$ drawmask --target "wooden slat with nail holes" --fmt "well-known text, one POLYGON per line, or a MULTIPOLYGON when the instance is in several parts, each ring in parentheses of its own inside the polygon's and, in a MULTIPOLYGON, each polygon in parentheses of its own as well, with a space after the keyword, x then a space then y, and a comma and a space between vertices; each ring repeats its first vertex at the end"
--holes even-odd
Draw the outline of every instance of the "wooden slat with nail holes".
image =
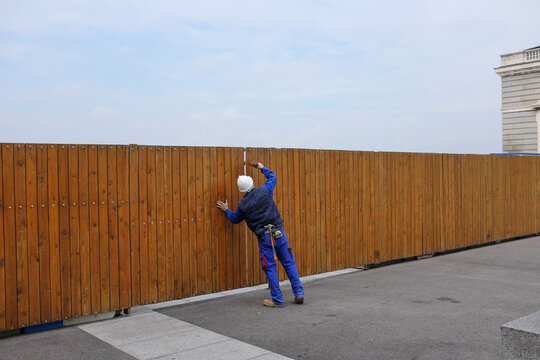
POLYGON ((190 247, 189 224, 190 221, 188 211, 188 149, 182 146, 179 150, 179 171, 178 175, 180 179, 180 216, 179 220, 181 228, 181 240, 180 238, 181 246, 181 254, 182 264, 181 269, 182 273, 181 284, 181 296, 185 297, 189 296, 191 288, 190 285, 190 247))
POLYGON ((110 291, 110 305, 113 311, 120 309, 119 290, 119 270, 118 261, 119 257, 118 252, 118 196, 117 173, 117 146, 107 146, 108 150, 107 155, 108 163, 107 167, 108 185, 107 189, 108 201, 108 215, 109 263, 110 279, 109 277, 110 291))
POLYGON ((4 175, 2 156, 2 148, 0 145, 0 331, 6 330, 7 326, 6 325, 6 278, 5 279, 6 271, 5 252, 6 242, 6 238, 4 234, 4 212, 5 200, 3 184, 3 173, 4 175))
POLYGON ((26 214, 27 220, 26 224, 27 228, 28 286, 28 301, 29 325, 36 325, 41 323, 40 314, 40 296, 39 253, 38 225, 37 212, 37 158, 36 145, 28 144, 25 147, 26 155, 26 214))
POLYGON ((108 212, 108 193, 107 184, 108 180, 107 175, 108 169, 107 148, 101 144, 100 146, 96 146, 98 149, 98 213, 99 219, 98 223, 99 231, 99 252, 100 274, 100 292, 101 312, 105 312, 110 310, 110 290, 109 277, 110 279, 109 266, 110 261, 109 254, 109 244, 108 225, 109 221, 108 212))
POLYGON ((2 144, 2 153, 4 208, 4 233, 5 243, 4 247, 5 257, 5 282, 6 310, 5 314, 6 318, 6 330, 10 330, 18 328, 17 293, 17 270, 15 232, 15 207, 14 180, 14 144, 2 144))
POLYGON ((147 148, 147 168, 148 194, 147 192, 148 210, 147 212, 148 216, 147 222, 148 226, 148 275, 149 273, 148 286, 149 291, 148 298, 148 302, 153 303, 158 302, 158 281, 157 228, 157 183, 156 148, 154 145, 147 148))
POLYGON ((318 188, 316 192, 318 197, 317 204, 317 212, 318 236, 317 269, 317 273, 320 273, 324 271, 325 255, 325 223, 324 219, 325 209, 326 180, 324 156, 324 151, 317 151, 317 158, 316 175, 318 188))
POLYGON ((87 145, 88 154, 88 190, 89 224, 90 228, 89 235, 89 253, 90 275, 90 285, 91 313, 96 314, 101 312, 101 278, 100 273, 101 269, 100 264, 100 223, 99 210, 100 206, 99 197, 99 182, 98 171, 99 167, 98 162, 98 148, 94 145, 87 145))
POLYGON ((87 146, 81 145, 78 152, 79 198, 79 243, 80 265, 80 278, 81 300, 81 315, 86 316, 91 314, 91 291, 90 276, 91 272, 90 259, 90 236, 89 213, 89 180, 88 151, 87 146))
MULTIPOLYGON (((219 260, 218 256, 219 252, 219 234, 222 227, 218 225, 219 219, 223 220, 223 215, 215 204, 218 199, 219 186, 218 179, 218 167, 217 148, 210 148, 210 164, 209 168, 210 176, 210 197, 207 206, 209 207, 210 215, 210 224, 209 224, 211 251, 210 257, 211 275, 211 291, 215 292, 219 291, 219 273, 218 269, 219 265, 219 260)), ((251 274, 253 273, 248 268, 248 273, 251 274)))
POLYGON ((172 179, 172 147, 165 147, 164 163, 165 187, 165 214, 164 221, 166 245, 166 298, 171 301, 174 297, 174 250, 173 225, 173 213, 172 204, 173 200, 172 179))
MULTIPOLYGON (((233 250, 232 245, 234 240, 232 235, 233 231, 233 224, 227 219, 225 230, 225 258, 226 268, 225 266, 226 289, 233 289, 233 250)), ((232 149, 228 148, 224 148, 225 158, 225 198, 227 200, 229 209, 234 212, 237 209, 233 203, 232 193, 238 190, 236 186, 236 176, 232 172, 231 161, 232 149)))
MULTIPOLYGON (((194 190, 194 222, 196 238, 196 253, 195 257, 196 261, 196 274, 197 272, 196 290, 195 294, 200 294, 205 287, 206 268, 205 267, 205 242, 203 218, 204 218, 204 197, 203 170, 204 166, 203 159, 203 149, 196 147, 194 150, 194 169, 195 173, 194 178, 195 183, 194 190)), ((240 275, 238 268, 235 268, 235 281, 234 286, 239 287, 238 279, 240 275)), ((238 247, 237 240, 236 242, 235 242, 238 247)))
MULTIPOLYGON (((208 148, 204 148, 202 151, 203 161, 201 165, 203 172, 202 178, 203 188, 203 200, 201 206, 203 209, 203 215, 202 220, 204 239, 203 246, 204 244, 204 287, 205 291, 212 292, 212 255, 211 228, 212 215, 213 207, 208 206, 211 202, 211 189, 210 158, 210 152, 208 148)), ((247 274, 244 268, 242 274, 244 280, 247 274)), ((243 285, 246 286, 245 281, 243 285)))
MULTIPOLYGON (((58 161, 59 209, 59 228, 60 235, 59 239, 60 245, 60 270, 61 286, 62 308, 62 316, 64 319, 71 318, 72 314, 71 280, 70 235, 69 192, 69 167, 68 146, 64 145, 58 145, 58 161)), ((108 265, 108 259, 104 259, 104 263, 108 265)))
POLYGON ((51 321, 55 321, 62 320, 61 276, 59 275, 61 271, 60 258, 60 240, 59 217, 59 179, 58 156, 58 145, 48 145, 47 154, 47 172, 48 182, 47 186, 48 196, 48 210, 49 238, 50 244, 49 248, 50 260, 50 285, 51 307, 51 321))
MULTIPOLYGON (((140 284, 141 280, 140 263, 140 226, 141 226, 139 208, 139 150, 136 144, 129 145, 129 198, 129 222, 130 250, 131 284, 130 288, 131 294, 131 304, 136 306, 141 304, 141 289, 140 284)), ((179 265, 182 263, 179 260, 179 265)))
POLYGON ((188 214, 187 218, 189 229, 189 251, 190 271, 189 269, 190 277, 190 284, 189 294, 194 296, 197 292, 197 283, 198 279, 197 266, 197 253, 196 212, 196 174, 195 170, 196 168, 195 151, 193 147, 189 147, 188 150, 188 206, 188 214))
POLYGON ((181 211, 180 168, 180 154, 179 147, 172 147, 171 162, 172 200, 172 212, 171 216, 173 248, 173 262, 174 272, 172 276, 174 283, 173 296, 177 299, 182 297, 182 260, 181 237, 181 211))
POLYGON ((15 185, 14 189, 15 195, 15 225, 16 233, 15 240, 16 244, 17 282, 17 299, 18 327, 24 327, 29 325, 29 311, 28 306, 29 302, 28 285, 28 242, 26 204, 26 165, 25 148, 23 144, 16 144, 14 148, 14 165, 15 174, 14 181, 15 185))
POLYGON ((165 186, 164 163, 164 158, 165 148, 160 146, 155 148, 156 154, 155 172, 156 176, 155 187, 155 199, 156 209, 154 225, 156 230, 157 271, 157 301, 162 302, 167 300, 166 265, 166 256, 165 219, 165 186))
POLYGON ((119 288, 119 306, 121 309, 131 307, 131 291, 130 238, 129 209, 129 146, 117 146, 117 184, 118 197, 117 201, 118 211, 118 244, 119 288))
MULTIPOLYGON (((218 242, 217 243, 217 252, 216 256, 218 260, 218 277, 219 291, 224 291, 227 287, 226 260, 226 234, 225 230, 229 222, 223 211, 219 210, 217 225, 218 242)), ((218 200, 224 202, 228 195, 228 191, 226 189, 226 183, 227 179, 225 175, 226 171, 225 166, 225 152, 224 148, 217 148, 217 184, 218 192, 216 201, 218 200)))
POLYGON ((79 231, 79 179, 78 148, 74 145, 67 145, 69 162, 68 201, 67 206, 69 209, 69 241, 70 265, 71 304, 73 317, 79 317, 81 314, 81 289, 80 254, 79 231))
POLYGON ((310 234, 308 238, 308 243, 311 254, 311 267, 308 273, 313 274, 317 273, 318 261, 317 263, 318 245, 318 233, 317 210, 318 190, 316 174, 317 164, 317 151, 313 150, 308 150, 309 158, 311 160, 306 162, 308 176, 311 184, 310 187, 311 193, 309 197, 308 196, 309 202, 308 213, 310 234))
POLYGON ((139 251, 140 281, 140 304, 148 304, 150 297, 150 293, 149 284, 150 280, 149 257, 149 236, 148 197, 148 147, 144 146, 139 146, 138 151, 138 165, 139 181, 138 185, 139 195, 138 207, 139 211, 139 251))

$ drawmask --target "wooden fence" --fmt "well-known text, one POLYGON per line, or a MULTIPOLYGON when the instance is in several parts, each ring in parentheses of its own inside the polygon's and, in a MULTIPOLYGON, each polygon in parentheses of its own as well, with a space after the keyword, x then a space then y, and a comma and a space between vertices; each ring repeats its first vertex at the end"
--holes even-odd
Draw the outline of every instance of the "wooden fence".
MULTIPOLYGON (((244 172, 244 159, 262 162, 279 176, 275 199, 284 220, 286 232, 297 257, 299 271, 302 276, 356 266, 377 263, 466 247, 539 232, 540 158, 531 156, 497 156, 362 152, 288 149, 175 147, 126 145, 6 144, 1 144, 0 193, 0 331, 115 310, 145 304, 263 283, 266 279, 259 265, 257 242, 244 224, 232 226, 216 206, 216 199, 227 199, 234 210, 241 195, 237 190, 236 177, 244 172)), ((264 175, 249 166, 247 171, 259 186, 264 183, 264 175)), ((284 270, 279 268, 280 278, 285 279, 284 270)))

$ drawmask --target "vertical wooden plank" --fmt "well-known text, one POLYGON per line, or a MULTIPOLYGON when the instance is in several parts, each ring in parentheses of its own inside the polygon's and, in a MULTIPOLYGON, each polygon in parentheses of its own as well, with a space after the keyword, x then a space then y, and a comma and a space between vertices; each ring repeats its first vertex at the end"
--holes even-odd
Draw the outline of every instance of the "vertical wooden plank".
POLYGON ((148 213, 148 148, 144 146, 138 146, 138 168, 139 180, 138 184, 139 196, 139 242, 140 256, 139 260, 140 272, 140 304, 148 304, 150 297, 149 283, 150 279, 149 260, 149 243, 148 232, 149 232, 148 213))
POLYGON ((37 160, 36 145, 28 144, 25 146, 26 166, 26 216, 27 220, 26 225, 27 229, 28 285, 28 298, 29 320, 29 325, 36 325, 40 323, 40 310, 41 306, 40 301, 40 285, 39 262, 39 249, 37 207, 37 160))
POLYGON ((306 169, 305 150, 301 149, 302 150, 297 150, 298 154, 298 175, 297 179, 299 184, 298 193, 299 204, 297 206, 298 219, 297 224, 297 229, 298 243, 300 244, 298 253, 300 253, 300 268, 303 275, 309 274, 309 250, 306 239, 307 232, 306 225, 307 222, 306 211, 307 183, 306 169))
POLYGON ((90 292, 91 312, 94 314, 101 312, 101 284, 100 241, 100 215, 99 211, 100 207, 100 198, 98 175, 98 150, 96 145, 90 145, 87 147, 88 169, 88 212, 90 228, 89 233, 89 249, 90 277, 90 292))
POLYGON ((172 147, 165 147, 165 162, 164 166, 165 170, 165 217, 166 223, 164 220, 165 228, 165 234, 167 247, 166 251, 167 257, 167 296, 170 301, 174 298, 174 257, 175 255, 174 250, 173 227, 173 190, 172 167, 172 147))
POLYGON ((219 226, 219 219, 223 220, 223 215, 214 203, 218 200, 218 189, 219 185, 218 180, 218 175, 217 168, 218 170, 217 148, 213 147, 210 150, 210 164, 209 168, 210 174, 210 198, 207 205, 210 210, 210 217, 211 221, 209 226, 211 236, 210 239, 212 253, 211 254, 210 261, 212 277, 212 282, 211 291, 214 292, 219 291, 219 274, 218 269, 219 263, 218 259, 219 255, 219 235, 223 228, 219 226))
POLYGON ((404 222, 404 217, 406 206, 405 201, 404 180, 404 154, 402 153, 395 154, 396 158, 396 202, 395 206, 397 207, 396 222, 396 228, 395 249, 393 255, 395 259, 400 259, 405 257, 403 249, 403 241, 406 232, 404 222))
POLYGON ((6 320, 6 329, 11 330, 19 327, 18 324, 17 284, 17 250, 15 241, 8 241, 16 238, 15 215, 15 206, 16 208, 14 189, 14 144, 2 144, 3 182, 4 206, 4 237, 6 241, 4 249, 5 255, 5 272, 6 290, 5 294, 6 298, 6 310, 5 314, 6 320))
POLYGON ((119 284, 118 229, 118 223, 117 170, 117 151, 116 146, 108 146, 107 161, 107 177, 108 181, 107 185, 108 209, 108 235, 109 257, 109 268, 110 276, 109 280, 110 286, 110 305, 113 310, 120 309, 119 290, 119 284))
MULTIPOLYGON (((196 188, 197 184, 196 177, 196 162, 195 149, 192 147, 188 147, 188 183, 187 181, 188 188, 188 209, 189 235, 190 282, 190 294, 193 295, 197 293, 198 274, 197 269, 198 256, 197 249, 197 226, 196 219, 197 215, 196 200, 196 188)), ((232 275, 231 271, 228 275, 232 275)))
POLYGON ((353 232, 355 239, 353 251, 354 253, 354 266, 359 266, 363 265, 362 260, 362 225, 361 210, 362 212, 361 203, 361 196, 362 180, 359 174, 360 164, 360 157, 361 153, 358 151, 353 152, 353 165, 351 171, 352 177, 354 205, 354 216, 353 220, 354 225, 353 232))
POLYGON ((132 144, 129 147, 129 223, 131 273, 131 304, 136 305, 141 304, 141 296, 140 285, 141 281, 140 264, 140 241, 139 234, 140 230, 139 203, 139 155, 137 145, 132 144))
POLYGON ((318 244, 317 267, 317 273, 322 273, 324 270, 325 252, 324 237, 326 226, 324 219, 325 207, 326 179, 325 172, 324 151, 320 150, 317 150, 317 163, 316 167, 317 189, 316 194, 317 192, 317 219, 318 229, 317 227, 318 235, 317 240, 318 244))
POLYGON ((24 145, 17 144, 14 151, 15 173, 15 219, 16 235, 15 239, 16 243, 17 279, 17 300, 18 322, 18 327, 24 327, 29 325, 29 294, 28 273, 29 269, 28 262, 28 236, 27 231, 26 200, 26 168, 25 149, 24 145))
MULTIPOLYGON (((203 170, 204 166, 203 161, 203 148, 195 148, 194 153, 195 151, 195 184, 194 191, 195 208, 194 217, 195 221, 196 245, 197 277, 196 293, 199 294, 204 293, 206 273, 205 258, 205 242, 203 218, 204 218, 204 199, 203 170)), ((235 270, 236 276, 240 276, 238 266, 235 270)), ((238 287, 239 283, 235 281, 234 288, 238 287)), ((237 239, 234 243, 238 244, 237 239)))
POLYGON ((190 247, 189 224, 190 221, 188 211, 188 179, 189 175, 188 170, 188 153, 187 148, 183 147, 179 149, 179 171, 178 175, 180 178, 180 213, 181 235, 181 239, 182 283, 181 287, 182 293, 182 297, 188 296, 191 290, 190 283, 190 247))
POLYGON ((165 154, 164 155, 165 195, 165 209, 164 224, 165 228, 166 250, 166 296, 168 300, 172 300, 174 296, 174 245, 172 221, 173 214, 172 203, 173 199, 172 186, 172 147, 164 147, 165 154))
POLYGON ((172 147, 172 163, 171 167, 172 177, 172 213, 173 229, 172 233, 173 241, 173 248, 174 256, 173 260, 174 266, 174 298, 182 298, 182 260, 181 237, 181 220, 180 179, 180 152, 178 147, 172 147))
POLYGON ((92 270, 90 259, 90 242, 89 209, 89 179, 88 156, 88 150, 86 145, 81 145, 78 152, 79 156, 78 162, 79 166, 78 171, 79 175, 79 222, 80 228, 79 232, 80 248, 80 276, 81 298, 81 315, 87 316, 92 313, 91 292, 91 283, 90 276, 92 270))
POLYGON ((132 285, 131 280, 130 254, 129 213, 129 172, 128 146, 117 146, 117 167, 118 195, 117 199, 118 215, 118 243, 119 289, 119 309, 131 308, 131 289, 132 285))
MULTIPOLYGON (((205 275, 204 284, 204 289, 203 293, 207 293, 211 292, 212 286, 212 252, 211 231, 212 211, 215 206, 209 207, 212 203, 211 196, 211 185, 212 187, 210 168, 210 152, 208 148, 203 148, 202 150, 203 161, 201 165, 203 171, 202 176, 203 192, 202 196, 203 202, 200 206, 202 207, 203 211, 202 223, 203 227, 204 263, 204 271, 205 275)), ((245 278, 245 269, 242 269, 243 280, 242 285, 246 285, 245 278)))
POLYGON ((4 213, 5 199, 3 189, 3 171, 2 150, 2 146, 0 146, 0 290, 0 332, 8 330, 6 322, 6 290, 7 290, 5 277, 6 273, 5 249, 6 243, 5 245, 4 226, 4 213))
MULTIPOLYGON (((218 219, 219 238, 218 241, 218 262, 219 284, 219 290, 222 291, 227 288, 227 275, 226 271, 227 267, 226 258, 226 231, 228 220, 224 214, 219 214, 218 219)), ((224 148, 220 147, 217 151, 217 159, 218 189, 217 200, 223 201, 228 197, 228 192, 226 189, 226 180, 227 182, 225 163, 225 158, 226 152, 224 148)))
POLYGON ((387 153, 388 161, 388 175, 389 179, 388 206, 389 206, 388 213, 389 237, 388 258, 392 260, 397 259, 396 254, 396 240, 398 236, 396 224, 397 212, 396 200, 397 180, 396 173, 397 175, 398 165, 396 162, 396 157, 394 153, 387 153))
POLYGON ((353 224, 353 210, 352 212, 354 194, 352 187, 351 176, 353 168, 351 160, 352 152, 346 150, 343 155, 345 155, 343 167, 343 176, 345 183, 344 200, 344 220, 343 225, 345 232, 344 242, 345 255, 343 267, 348 268, 354 266, 352 261, 354 254, 354 238, 351 232, 355 224, 353 224))
MULTIPOLYGON (((48 183, 47 170, 47 145, 36 145, 37 169, 36 168, 37 184, 37 198, 34 204, 37 209, 38 224, 38 243, 39 271, 39 295, 41 299, 40 304, 40 323, 46 323, 51 321, 51 276, 50 265, 51 261, 50 256, 49 231, 49 219, 48 212, 51 205, 48 201, 48 196, 47 187, 48 183)), ((2 275, 1 264, 0 267, 0 289, 1 287, 2 275)), ((3 256, 3 250, 0 248, 0 256, 3 256)), ((2 295, 0 295, 0 307, 2 304, 1 299, 2 295)), ((3 231, 0 228, 0 237, 3 231)), ((2 324, 1 315, 0 316, 0 324, 2 324)), ((3 189, 0 183, 0 191, 3 189)), ((2 217, 0 214, 0 224, 2 217)), ((2 178, 0 174, 0 182, 2 178)))
POLYGON ((72 317, 79 317, 81 314, 81 278, 80 255, 79 230, 79 178, 78 173, 79 169, 78 158, 78 148, 74 145, 68 146, 69 168, 69 204, 69 227, 70 269, 72 317))
POLYGON ((158 294, 158 257, 157 253, 158 249, 157 238, 157 190, 156 186, 157 178, 157 173, 156 148, 153 146, 149 146, 147 154, 148 194, 148 217, 147 221, 148 225, 148 270, 149 278, 148 282, 149 300, 147 301, 154 303, 159 301, 158 294))
POLYGON ((51 314, 51 321, 57 321, 62 319, 62 299, 60 251, 60 239, 59 216, 60 201, 59 200, 59 179, 58 156, 58 149, 56 145, 49 145, 47 151, 48 198, 49 232, 49 236, 50 244, 49 248, 50 254, 50 272, 51 314))
POLYGON ((310 235, 308 238, 308 243, 311 248, 311 265, 310 274, 314 274, 318 273, 318 257, 317 255, 320 250, 318 240, 320 234, 319 231, 319 224, 317 220, 317 211, 318 207, 317 202, 319 198, 317 177, 316 173, 317 169, 317 159, 318 151, 314 150, 309 150, 308 154, 310 160, 307 164, 308 172, 310 179, 310 184, 311 194, 308 198, 310 201, 310 205, 308 209, 308 213, 310 220, 309 222, 310 226, 310 235))
POLYGON ((291 158, 290 161, 294 168, 290 168, 289 171, 290 176, 292 175, 294 183, 294 197, 294 204, 291 208, 292 212, 292 219, 293 239, 294 247, 292 247, 295 252, 298 270, 300 277, 304 275, 303 265, 304 267, 303 252, 300 230, 301 225, 300 221, 301 207, 300 162, 299 149, 292 149, 290 154, 291 158))
POLYGON ((109 275, 109 236, 108 231, 109 227, 108 214, 108 162, 107 149, 105 146, 101 145, 98 150, 98 191, 99 189, 98 200, 99 228, 99 244, 100 282, 101 312, 111 311, 109 275))
POLYGON ((158 301, 161 302, 167 300, 166 256, 167 245, 165 235, 165 190, 164 147, 157 147, 156 152, 156 222, 155 220, 156 230, 157 258, 157 273, 158 301))
POLYGON ((337 261, 336 256, 336 244, 337 240, 336 231, 336 213, 335 208, 336 206, 335 195, 339 191, 336 187, 338 184, 335 177, 336 167, 336 151, 328 151, 328 173, 327 179, 330 180, 328 189, 329 195, 327 206, 328 215, 327 222, 328 226, 327 231, 327 271, 334 270, 337 261))
POLYGON ((59 145, 58 151, 59 191, 59 200, 60 248, 60 264, 62 296, 62 314, 64 319, 72 318, 71 274, 70 241, 70 222, 69 189, 69 153, 67 145, 59 145))
POLYGON ((373 162, 374 170, 374 177, 373 192, 374 196, 373 203, 373 230, 374 238, 373 245, 374 253, 373 255, 375 263, 381 263, 381 254, 382 250, 381 243, 383 239, 382 228, 382 205, 383 207, 382 199, 383 195, 382 194, 384 187, 384 171, 382 163, 382 153, 375 153, 373 162))

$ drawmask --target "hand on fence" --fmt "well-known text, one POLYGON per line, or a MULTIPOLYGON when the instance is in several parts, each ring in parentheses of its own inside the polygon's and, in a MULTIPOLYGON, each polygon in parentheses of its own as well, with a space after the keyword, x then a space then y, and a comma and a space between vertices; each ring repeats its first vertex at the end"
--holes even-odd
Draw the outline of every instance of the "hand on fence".
POLYGON ((218 200, 217 203, 218 208, 222 210, 222 211, 226 211, 228 208, 228 202, 226 198, 225 201, 226 202, 222 202, 218 200))
POLYGON ((262 163, 253 162, 249 162, 249 166, 250 164, 251 166, 256 168, 261 169, 264 167, 262 163))

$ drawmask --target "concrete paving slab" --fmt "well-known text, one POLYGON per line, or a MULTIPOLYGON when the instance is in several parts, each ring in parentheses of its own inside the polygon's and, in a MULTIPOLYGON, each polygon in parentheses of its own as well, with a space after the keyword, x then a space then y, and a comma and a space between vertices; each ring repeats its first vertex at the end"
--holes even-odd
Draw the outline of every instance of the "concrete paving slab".
POLYGON ((114 346, 118 346, 150 340, 169 335, 192 331, 193 325, 184 322, 168 316, 154 312, 132 317, 117 318, 113 320, 79 326, 81 329, 114 346))
POLYGON ((281 309, 262 307, 262 300, 270 295, 267 289, 249 293, 157 310, 163 313, 270 351, 296 359, 496 359, 500 357, 500 326, 509 321, 539 310, 540 286, 540 238, 535 237, 435 257, 427 259, 402 263, 305 283, 306 301, 305 305, 295 305, 289 288, 283 288, 287 306, 281 309))
POLYGON ((195 329, 189 332, 175 333, 169 335, 133 343, 118 346, 119 349, 139 359, 147 359, 156 358, 196 348, 227 341, 229 338, 217 333, 202 329, 195 329))
POLYGON ((157 312, 142 312, 132 315, 80 326, 81 329, 131 355, 138 359, 247 359, 262 355, 267 355, 271 352, 257 347, 225 336, 176 319, 157 312))
MULTIPOLYGON (((256 358, 263 355, 272 355, 269 351, 229 338, 228 340, 214 344, 188 350, 158 358, 155 360, 229 360, 246 360, 256 358)), ((285 357, 277 355, 281 359, 289 359, 285 357)))

